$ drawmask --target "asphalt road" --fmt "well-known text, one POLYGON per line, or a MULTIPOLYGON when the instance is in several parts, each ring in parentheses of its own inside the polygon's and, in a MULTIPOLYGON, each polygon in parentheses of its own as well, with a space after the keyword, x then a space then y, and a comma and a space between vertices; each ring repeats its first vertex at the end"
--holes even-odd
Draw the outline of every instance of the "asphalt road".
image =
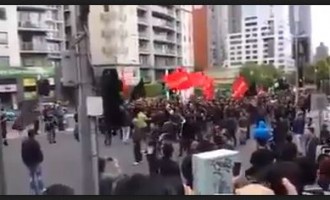
MULTIPOLYGON (((49 145, 44 134, 36 137, 40 143, 44 154, 44 162, 42 163, 43 177, 46 186, 57 183, 65 184, 74 188, 76 194, 82 194, 82 176, 81 147, 80 143, 74 140, 73 135, 69 132, 57 133, 57 144, 49 145)), ((7 187, 7 193, 13 195, 24 195, 29 194, 29 179, 27 170, 22 162, 20 150, 22 137, 9 140, 9 146, 4 147, 4 158, 7 187)), ((139 166, 133 166, 133 148, 132 144, 124 145, 119 139, 117 135, 114 139, 111 147, 105 147, 103 144, 103 136, 99 136, 99 148, 100 156, 109 156, 117 158, 123 172, 128 174, 137 173, 148 173, 148 169, 146 159, 139 166)), ((255 144, 251 141, 246 145, 240 148, 240 156, 243 168, 246 169, 249 165, 249 159, 251 154, 255 148, 255 144)), ((106 169, 111 172, 111 168, 106 169)), ((176 157, 175 159, 181 160, 176 157)))

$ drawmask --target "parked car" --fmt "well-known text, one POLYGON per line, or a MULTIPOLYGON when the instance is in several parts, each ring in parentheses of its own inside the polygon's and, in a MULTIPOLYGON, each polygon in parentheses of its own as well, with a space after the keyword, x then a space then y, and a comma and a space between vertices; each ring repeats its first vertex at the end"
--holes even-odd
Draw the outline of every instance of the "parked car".
POLYGON ((5 115, 8 121, 15 121, 15 120, 18 116, 19 115, 19 111, 15 110, 5 110, 4 113, 5 111, 5 115))

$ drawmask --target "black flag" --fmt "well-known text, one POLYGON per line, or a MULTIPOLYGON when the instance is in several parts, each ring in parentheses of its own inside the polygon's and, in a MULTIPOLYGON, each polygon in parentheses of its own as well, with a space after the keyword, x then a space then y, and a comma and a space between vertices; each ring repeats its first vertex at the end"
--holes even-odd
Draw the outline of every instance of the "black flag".
POLYGON ((144 85, 144 82, 142 78, 141 78, 139 82, 133 89, 131 95, 131 100, 135 100, 141 98, 142 96, 142 98, 146 97, 146 93, 144 85))

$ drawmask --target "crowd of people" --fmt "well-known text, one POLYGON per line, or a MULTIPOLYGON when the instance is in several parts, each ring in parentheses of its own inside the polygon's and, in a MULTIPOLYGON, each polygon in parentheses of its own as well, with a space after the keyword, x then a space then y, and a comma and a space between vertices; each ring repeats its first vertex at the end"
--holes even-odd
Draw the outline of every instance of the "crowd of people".
MULTIPOLYGON (((144 158, 148 161, 149 175, 136 174, 128 175, 121 171, 116 158, 99 158, 100 185, 100 195, 181 195, 194 194, 192 163, 192 155, 199 153, 220 149, 236 150, 239 145, 245 145, 248 139, 256 140, 256 149, 252 154, 250 160, 251 167, 233 178, 234 194, 241 195, 263 194, 267 195, 290 194, 327 194, 330 183, 330 156, 326 153, 317 154, 317 146, 322 144, 330 147, 330 134, 325 124, 318 135, 315 131, 315 124, 312 118, 306 117, 309 111, 310 98, 306 95, 301 95, 296 105, 294 95, 290 90, 272 94, 265 93, 260 96, 245 97, 241 99, 235 99, 227 97, 218 97, 210 102, 198 97, 193 97, 188 101, 184 102, 179 98, 174 98, 170 100, 164 98, 140 99, 122 106, 123 126, 112 130, 106 130, 101 118, 100 129, 105 135, 105 145, 111 145, 112 135, 120 134, 123 143, 128 144, 130 137, 133 142, 134 165, 139 165, 144 158), (257 126, 261 122, 266 124, 269 129, 268 137, 257 137, 255 134, 257 126), (113 164, 118 170, 116 174, 107 174, 105 170, 107 162, 113 164), (178 156, 183 158, 178 163, 174 158, 177 143, 179 145, 178 156)), ((35 130, 29 130, 28 137, 22 144, 22 157, 25 164, 32 174, 31 183, 34 183, 35 194, 74 194, 73 188, 59 184, 45 188, 40 178, 41 172, 39 167, 43 159, 40 146, 34 138, 35 130)), ((75 137, 79 142, 79 134, 75 127, 75 137)))

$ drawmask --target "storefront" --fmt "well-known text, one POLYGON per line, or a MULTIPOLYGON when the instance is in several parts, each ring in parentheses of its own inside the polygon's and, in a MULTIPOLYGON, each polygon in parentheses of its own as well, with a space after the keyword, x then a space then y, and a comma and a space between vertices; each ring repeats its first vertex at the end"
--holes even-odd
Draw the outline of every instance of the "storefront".
MULTIPOLYGON (((55 84, 53 78, 55 73, 53 67, 0 67, 0 99, 3 106, 14 109, 17 109, 19 102, 32 99, 37 98, 37 80, 40 78, 48 78, 53 88, 55 84)), ((50 95, 54 95, 53 91, 50 95)))

